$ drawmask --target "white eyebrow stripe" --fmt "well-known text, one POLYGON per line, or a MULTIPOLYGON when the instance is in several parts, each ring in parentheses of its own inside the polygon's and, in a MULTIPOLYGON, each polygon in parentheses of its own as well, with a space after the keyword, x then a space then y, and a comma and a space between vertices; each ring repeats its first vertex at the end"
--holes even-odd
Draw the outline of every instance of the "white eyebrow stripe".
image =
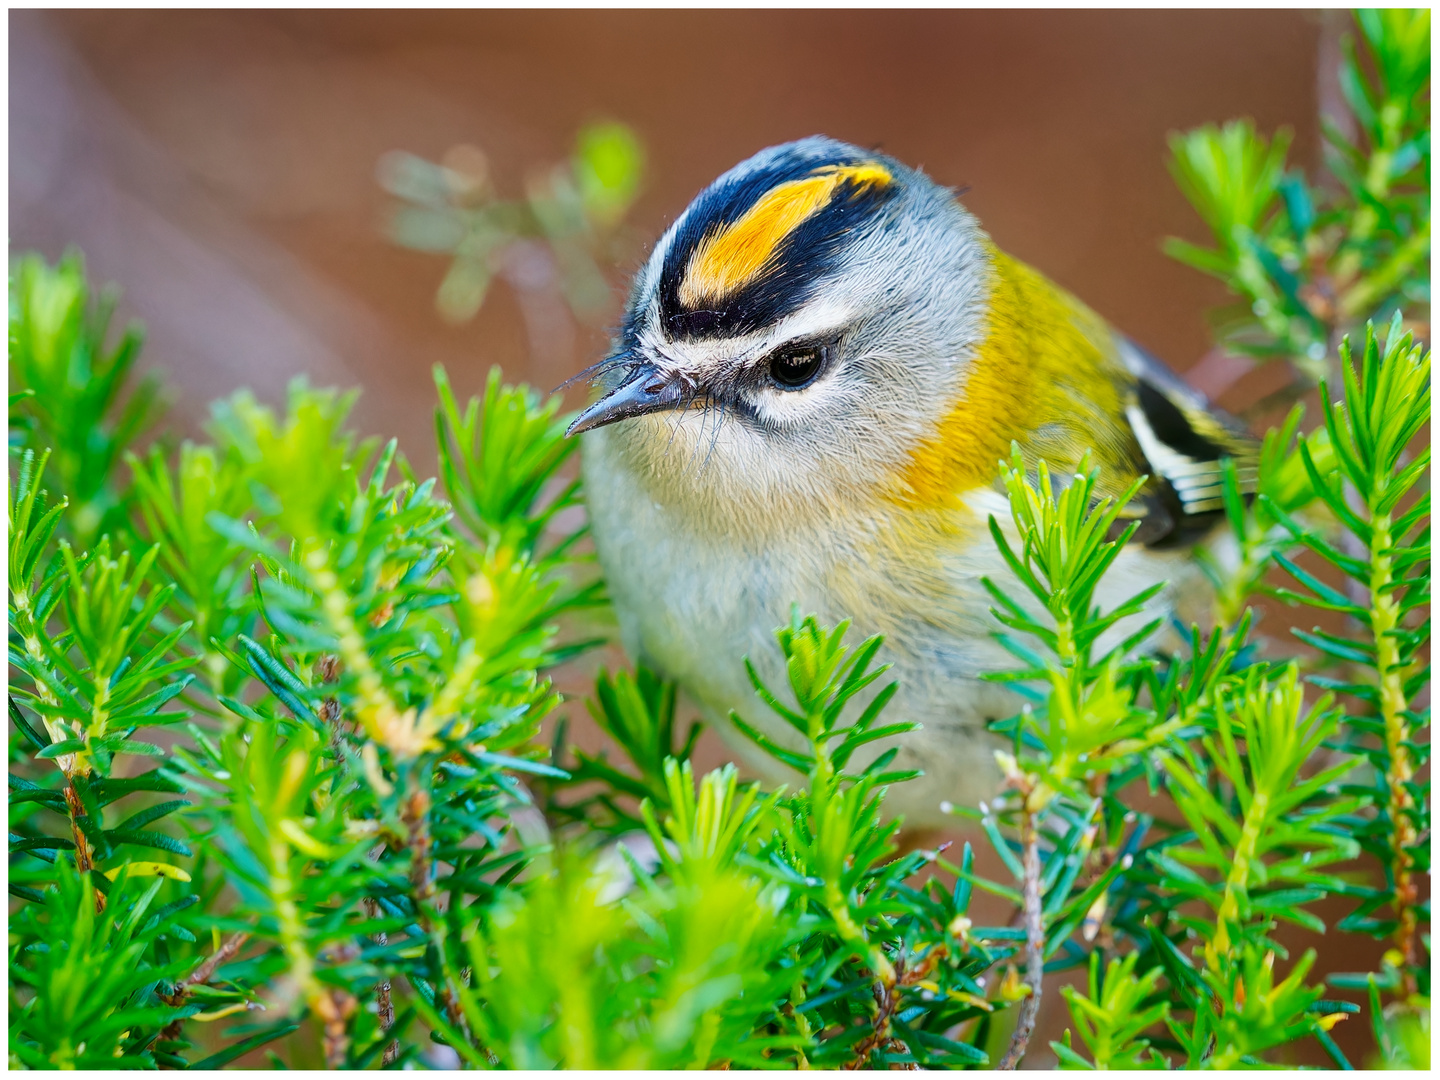
POLYGON ((854 306, 829 297, 822 297, 808 303, 776 325, 773 332, 775 344, 794 339, 827 336, 839 332, 854 321, 856 314, 854 306))
POLYGON ((652 308, 639 334, 640 345, 663 370, 671 370, 702 378, 712 373, 757 359, 785 342, 826 337, 839 332, 854 320, 855 312, 853 306, 822 296, 808 303, 773 327, 748 335, 720 339, 671 340, 663 336, 657 326, 659 312, 652 308))

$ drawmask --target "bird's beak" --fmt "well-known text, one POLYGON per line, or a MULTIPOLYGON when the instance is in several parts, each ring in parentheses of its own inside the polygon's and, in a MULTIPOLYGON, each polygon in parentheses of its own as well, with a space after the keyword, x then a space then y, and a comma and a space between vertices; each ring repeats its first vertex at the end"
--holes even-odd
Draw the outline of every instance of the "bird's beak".
POLYGON ((567 428, 566 435, 571 436, 622 420, 679 407, 685 395, 684 380, 667 376, 651 363, 639 363, 633 365, 625 381, 582 412, 567 428))

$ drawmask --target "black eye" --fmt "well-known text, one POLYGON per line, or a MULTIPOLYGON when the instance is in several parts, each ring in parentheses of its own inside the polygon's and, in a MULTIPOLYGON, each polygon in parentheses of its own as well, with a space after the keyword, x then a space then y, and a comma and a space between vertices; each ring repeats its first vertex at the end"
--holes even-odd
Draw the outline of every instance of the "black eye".
POLYGON ((816 377, 824 364, 825 350, 822 345, 785 346, 770 355, 769 370, 771 378, 778 387, 785 390, 797 390, 809 385, 816 377))

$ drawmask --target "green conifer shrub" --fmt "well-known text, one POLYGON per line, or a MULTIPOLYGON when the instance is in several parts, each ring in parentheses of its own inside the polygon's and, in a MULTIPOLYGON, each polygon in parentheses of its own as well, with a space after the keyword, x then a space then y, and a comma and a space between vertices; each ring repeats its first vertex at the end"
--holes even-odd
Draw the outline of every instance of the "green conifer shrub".
POLYGON ((1017 542, 991 521, 1008 573, 987 582, 1020 711, 997 724, 1005 783, 990 801, 954 811, 1007 871, 999 882, 978 873, 973 848, 900 851, 886 790, 909 779, 888 752, 859 770, 855 750, 914 727, 892 712, 879 645, 795 611, 775 636, 789 685, 753 684, 757 697, 803 737, 797 752, 733 722, 797 777, 782 789, 743 782, 732 765, 700 775, 691 759, 698 730, 677 723, 676 689, 648 670, 600 672, 587 708, 611 746, 596 754, 541 740, 541 722, 558 715, 555 668, 594 645, 585 616, 606 602, 569 508, 579 504, 559 403, 492 376, 464 407, 436 370, 439 479, 418 479, 394 444, 357 438, 346 421, 355 396, 294 383, 281 410, 242 391, 214 406, 205 442, 140 444, 163 410, 157 382, 130 380, 140 332, 108 338, 109 299, 93 297, 79 257, 12 265, 9 536, 10 1060, 13 1067, 376 1067, 575 1068, 1013 1067, 1028 1053, 1039 1010, 1066 1008, 1070 1030, 1050 1047, 1063 1068, 1228 1068, 1292 1063, 1311 1046, 1348 1067, 1330 1031, 1362 1013, 1380 1064, 1428 1068, 1429 453, 1416 442, 1429 420, 1430 354, 1403 322, 1428 295, 1413 251, 1428 253, 1428 201, 1412 189, 1428 162, 1428 12, 1360 15, 1371 63, 1345 69, 1367 144, 1340 146, 1346 195, 1314 199, 1251 128, 1207 129, 1176 140, 1178 173, 1218 236, 1216 250, 1184 257, 1222 275, 1251 305, 1227 341, 1264 345, 1319 381, 1320 425, 1302 434, 1299 410, 1267 438, 1256 499, 1242 500, 1232 470, 1225 495, 1237 565, 1215 563, 1215 623, 1170 646, 1156 623, 1107 648, 1106 630, 1142 609, 1150 591, 1102 611, 1095 590, 1127 538, 1088 465, 1071 483, 1000 462, 1017 542), (1384 941, 1380 971, 1316 978, 1314 952, 1292 955, 1278 939, 1281 924, 1384 941), (1301 249, 1351 297, 1322 335, 1296 308, 1282 327, 1257 300, 1310 303, 1285 259, 1301 249), (1251 608, 1260 594, 1332 620, 1284 640, 1255 634, 1251 608), (988 926, 972 902, 978 889, 1012 906, 1014 919, 988 926), (1041 982, 1054 970, 1075 976, 1057 998, 1041 982), (1320 905, 1336 896, 1348 910, 1328 927, 1320 905))

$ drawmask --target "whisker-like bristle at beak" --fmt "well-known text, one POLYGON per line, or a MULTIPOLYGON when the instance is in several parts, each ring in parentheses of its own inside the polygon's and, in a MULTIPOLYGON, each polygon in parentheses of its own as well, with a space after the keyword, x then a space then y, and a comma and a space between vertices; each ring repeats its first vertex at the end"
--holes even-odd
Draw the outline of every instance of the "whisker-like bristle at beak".
POLYGON ((569 377, 550 391, 552 395, 562 392, 571 386, 582 381, 593 382, 614 368, 627 365, 634 365, 640 362, 627 353, 622 353, 607 357, 569 377))

